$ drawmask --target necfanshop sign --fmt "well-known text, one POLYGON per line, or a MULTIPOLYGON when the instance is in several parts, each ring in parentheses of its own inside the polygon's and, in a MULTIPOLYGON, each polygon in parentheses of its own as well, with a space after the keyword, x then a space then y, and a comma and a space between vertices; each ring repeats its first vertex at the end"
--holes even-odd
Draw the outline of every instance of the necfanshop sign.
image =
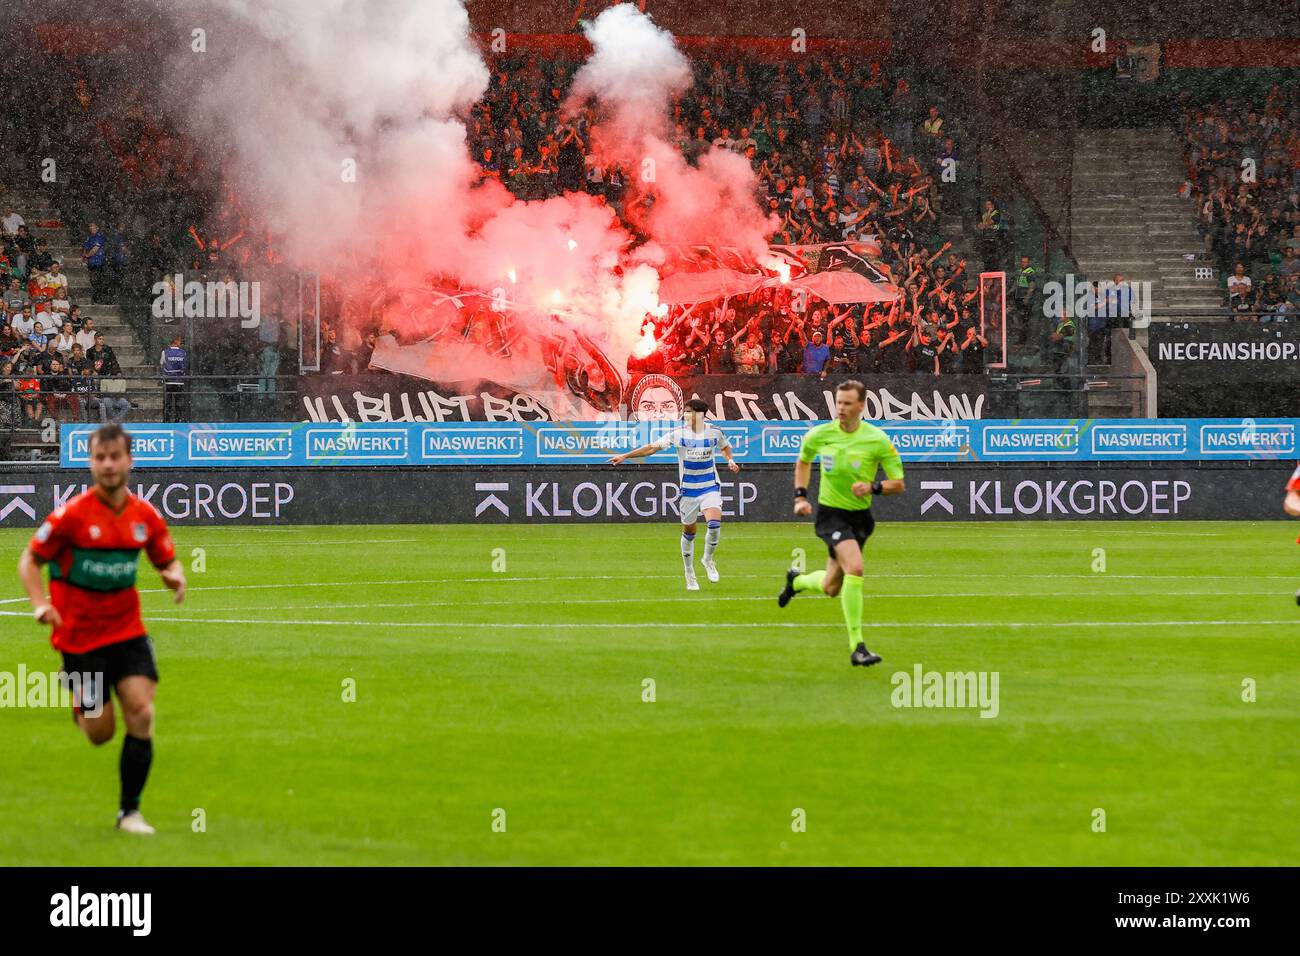
MULTIPOLYGON (((686 400, 697 397, 711 405, 713 418, 729 420, 813 420, 834 418, 834 387, 852 375, 822 378, 805 375, 734 375, 673 377, 655 373, 639 377, 618 395, 596 404, 583 401, 581 390, 571 393, 559 415, 551 392, 534 394, 488 382, 437 384, 412 376, 398 374, 322 375, 303 377, 300 388, 302 421, 314 422, 429 422, 590 420, 611 419, 656 420, 681 418, 686 400), (615 411, 601 409, 612 401, 615 411)), ((861 376, 867 388, 865 417, 874 420, 983 419, 988 398, 988 383, 983 375, 861 376)))
MULTIPOLYGON (((620 467, 437 469, 232 469, 219 472, 158 471, 132 477, 130 489, 155 506, 169 522, 181 525, 242 525, 424 523, 493 524, 676 521, 676 466, 627 465, 620 467)), ((1275 518, 1292 463, 1282 461, 1193 467, 1185 464, 1072 466, 974 463, 906 466, 907 494, 878 500, 873 507, 880 520, 1263 520, 1275 518)), ((54 509, 86 488, 86 472, 66 470, 0 474, 0 527, 34 528, 54 509)), ((747 521, 791 521, 791 467, 766 465, 722 475, 723 512, 729 519, 747 521)))
POLYGON ((1260 323, 1251 321, 1222 324, 1196 323, 1154 323, 1150 326, 1148 352, 1160 385, 1209 384, 1300 383, 1300 326, 1283 323, 1260 323))

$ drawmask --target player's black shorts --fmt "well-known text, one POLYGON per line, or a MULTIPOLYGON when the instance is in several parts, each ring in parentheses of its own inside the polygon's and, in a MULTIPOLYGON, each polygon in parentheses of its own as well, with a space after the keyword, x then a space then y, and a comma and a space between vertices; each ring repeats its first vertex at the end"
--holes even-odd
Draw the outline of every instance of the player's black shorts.
POLYGON ((159 677, 151 638, 142 636, 104 646, 83 654, 63 652, 63 674, 81 674, 81 705, 79 709, 83 712, 99 710, 107 699, 106 695, 121 679, 131 676, 145 676, 157 682, 159 677))
POLYGON ((851 537, 862 547, 873 532, 875 522, 870 508, 857 510, 844 509, 818 504, 815 519, 815 534, 827 544, 829 555, 836 558, 835 545, 851 537))

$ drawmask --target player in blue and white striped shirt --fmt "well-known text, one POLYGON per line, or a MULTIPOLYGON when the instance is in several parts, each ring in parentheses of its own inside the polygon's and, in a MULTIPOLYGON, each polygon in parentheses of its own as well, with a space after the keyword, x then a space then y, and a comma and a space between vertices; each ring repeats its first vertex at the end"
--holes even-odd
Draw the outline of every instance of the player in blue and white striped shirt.
POLYGON ((617 465, 630 458, 645 457, 671 447, 677 450, 679 473, 678 509, 682 525, 681 548, 687 590, 699 590, 694 568, 694 544, 698 519, 703 513, 707 528, 702 564, 710 581, 718 582, 719 574, 713 558, 720 539, 722 498, 716 463, 716 453, 721 452, 733 473, 740 470, 727 439, 720 429, 705 422, 708 405, 699 398, 686 402, 685 425, 667 432, 655 441, 634 450, 609 459, 609 463, 617 465))

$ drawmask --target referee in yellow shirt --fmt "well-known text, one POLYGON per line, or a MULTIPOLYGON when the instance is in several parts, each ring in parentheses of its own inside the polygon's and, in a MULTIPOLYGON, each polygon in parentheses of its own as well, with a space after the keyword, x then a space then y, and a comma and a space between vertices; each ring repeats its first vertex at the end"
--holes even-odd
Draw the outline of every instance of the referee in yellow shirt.
POLYGON ((866 388, 860 381, 845 381, 836 388, 837 420, 811 428, 804 436, 795 470, 795 515, 803 518, 814 511, 807 497, 812 461, 819 460, 821 472, 814 532, 826 543, 830 555, 826 569, 801 574, 796 568, 786 573, 786 584, 777 600, 782 608, 799 592, 816 591, 831 597, 839 596, 848 632, 852 666, 869 666, 883 659, 866 648, 862 635, 863 567, 862 548, 875 527, 871 509, 873 494, 894 495, 905 492, 901 458, 885 432, 862 420, 866 388), (880 468, 887 477, 882 481, 875 477, 880 468))

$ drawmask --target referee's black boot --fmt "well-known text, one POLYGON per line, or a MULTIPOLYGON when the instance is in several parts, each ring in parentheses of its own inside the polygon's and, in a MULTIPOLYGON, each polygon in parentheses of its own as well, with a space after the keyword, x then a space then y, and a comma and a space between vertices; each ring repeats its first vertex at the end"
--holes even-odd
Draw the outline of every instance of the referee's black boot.
POLYGON ((784 587, 778 596, 778 606, 784 608, 796 594, 793 585, 794 580, 800 573, 797 569, 793 568, 786 571, 786 582, 784 587))
POLYGON ((855 650, 851 653, 851 664, 854 666, 869 666, 881 662, 882 658, 878 655, 868 650, 865 643, 860 642, 855 650))

